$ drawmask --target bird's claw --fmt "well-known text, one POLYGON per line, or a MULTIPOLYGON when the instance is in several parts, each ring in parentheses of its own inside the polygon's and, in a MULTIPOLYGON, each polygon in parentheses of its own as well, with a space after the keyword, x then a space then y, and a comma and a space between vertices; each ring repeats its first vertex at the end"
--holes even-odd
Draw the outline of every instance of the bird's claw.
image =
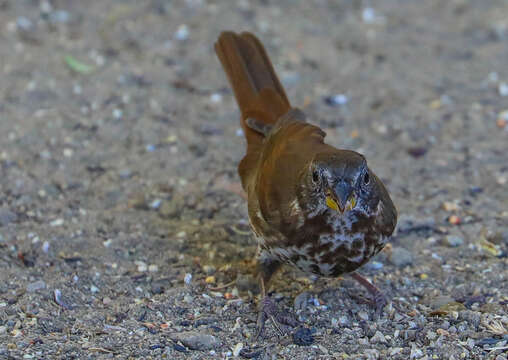
POLYGON ((257 325, 257 333, 255 339, 257 340, 263 333, 265 325, 267 319, 270 319, 277 330, 281 336, 286 336, 291 332, 285 327, 297 327, 299 324, 298 320, 290 313, 285 314, 279 311, 276 303, 269 296, 265 296, 262 300, 258 316, 257 325))
POLYGON ((388 303, 387 299, 383 293, 380 291, 374 294, 373 293, 372 304, 375 309, 375 319, 379 319, 383 311, 383 310, 388 303))

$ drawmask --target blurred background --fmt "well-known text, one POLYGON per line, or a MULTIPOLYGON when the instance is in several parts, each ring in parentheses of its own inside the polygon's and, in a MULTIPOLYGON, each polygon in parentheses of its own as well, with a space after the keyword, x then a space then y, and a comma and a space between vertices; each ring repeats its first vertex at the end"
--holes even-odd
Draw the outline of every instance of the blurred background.
POLYGON ((287 268, 274 281, 277 298, 286 309, 296 311, 313 334, 312 346, 304 347, 267 338, 258 355, 267 358, 475 358, 503 359, 507 339, 508 151, 508 3, 503 0, 270 1, 140 0, 133 1, 0 0, 0 267, 0 357, 55 358, 115 357, 222 358, 252 355, 257 285, 251 274, 256 245, 248 226, 246 205, 236 171, 245 146, 234 96, 212 48, 222 30, 251 31, 263 41, 293 105, 304 109, 310 121, 326 130, 329 144, 362 152, 387 186, 399 211, 399 224, 391 245, 362 270, 397 304, 376 321, 369 306, 357 300, 367 295, 347 278, 315 281, 287 268))

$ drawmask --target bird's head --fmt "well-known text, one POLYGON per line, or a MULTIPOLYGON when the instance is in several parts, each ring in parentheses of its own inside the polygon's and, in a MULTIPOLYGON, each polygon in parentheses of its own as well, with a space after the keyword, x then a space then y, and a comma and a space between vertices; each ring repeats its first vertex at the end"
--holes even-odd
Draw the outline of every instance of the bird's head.
POLYGON ((342 214, 352 211, 359 211, 369 216, 376 211, 380 196, 386 191, 380 181, 368 167, 365 157, 356 152, 347 150, 338 150, 340 151, 318 153, 312 160, 302 176, 303 189, 302 194, 312 206, 309 210, 318 212, 330 209, 342 214))

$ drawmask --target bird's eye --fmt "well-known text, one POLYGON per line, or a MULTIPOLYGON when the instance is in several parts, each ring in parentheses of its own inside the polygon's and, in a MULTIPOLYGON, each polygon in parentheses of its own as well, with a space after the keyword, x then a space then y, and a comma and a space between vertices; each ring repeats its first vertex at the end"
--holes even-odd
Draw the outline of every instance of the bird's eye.
POLYGON ((363 177, 363 181, 365 185, 368 185, 370 181, 370 176, 368 172, 366 172, 363 177))
POLYGON ((312 173, 312 179, 313 183, 317 184, 317 182, 318 184, 320 179, 319 172, 316 170, 314 170, 312 173))

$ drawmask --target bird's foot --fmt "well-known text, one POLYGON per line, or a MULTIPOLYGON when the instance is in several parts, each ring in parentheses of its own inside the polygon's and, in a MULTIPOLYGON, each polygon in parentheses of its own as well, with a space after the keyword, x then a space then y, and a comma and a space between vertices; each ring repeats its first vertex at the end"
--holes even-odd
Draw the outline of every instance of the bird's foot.
POLYGON ((379 318, 383 310, 388 303, 387 299, 383 292, 379 289, 367 279, 356 272, 351 274, 352 277, 363 286, 365 287, 367 291, 371 294, 372 298, 370 303, 375 309, 375 318, 379 318))
POLYGON ((281 336, 286 336, 291 332, 286 328, 289 327, 296 328, 299 324, 298 320, 296 319, 294 315, 288 312, 281 312, 278 307, 274 300, 269 297, 270 296, 265 296, 262 300, 260 304, 260 308, 258 316, 257 325, 257 333, 255 339, 258 339, 263 333, 265 325, 267 319, 271 320, 274 326, 281 336))

